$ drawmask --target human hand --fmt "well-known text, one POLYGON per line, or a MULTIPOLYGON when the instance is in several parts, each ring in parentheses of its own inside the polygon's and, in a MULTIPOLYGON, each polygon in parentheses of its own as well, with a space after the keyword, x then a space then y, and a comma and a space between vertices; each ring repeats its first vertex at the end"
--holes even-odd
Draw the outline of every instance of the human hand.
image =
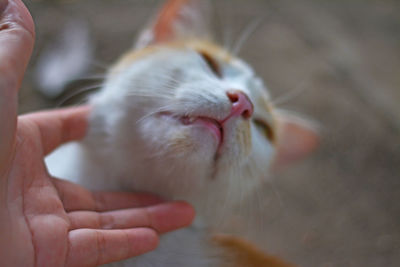
POLYGON ((174 202, 164 203, 156 197, 145 194, 115 193, 93 193, 75 184, 52 177, 48 174, 43 160, 44 156, 63 143, 82 138, 85 134, 87 125, 86 118, 90 108, 86 107, 43 112, 17 117, 17 92, 32 50, 34 39, 34 26, 29 13, 20 0, 0 1, 0 181, 0 257, 2 266, 95 266, 114 261, 120 260, 147 252, 155 248, 158 242, 158 234, 173 230, 190 224, 194 216, 193 208, 184 202, 174 202))

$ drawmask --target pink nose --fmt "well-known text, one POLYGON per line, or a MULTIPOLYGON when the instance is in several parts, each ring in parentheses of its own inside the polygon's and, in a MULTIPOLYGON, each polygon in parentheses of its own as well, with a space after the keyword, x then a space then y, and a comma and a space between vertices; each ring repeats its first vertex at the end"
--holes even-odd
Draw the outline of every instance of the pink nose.
POLYGON ((231 90, 227 92, 228 99, 229 98, 232 103, 232 107, 231 112, 228 118, 233 117, 237 117, 241 116, 246 119, 249 119, 252 115, 254 110, 252 102, 250 100, 246 94, 241 91, 237 90, 231 90))

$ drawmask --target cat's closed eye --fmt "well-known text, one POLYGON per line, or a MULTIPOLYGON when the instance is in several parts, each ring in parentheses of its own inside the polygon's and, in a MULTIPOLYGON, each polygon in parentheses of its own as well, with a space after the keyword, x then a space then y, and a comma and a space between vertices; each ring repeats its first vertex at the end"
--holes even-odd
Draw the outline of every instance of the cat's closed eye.
POLYGON ((207 53, 203 51, 199 51, 200 56, 201 56, 208 66, 216 76, 220 78, 222 77, 221 70, 216 60, 211 56, 207 53))
POLYGON ((271 143, 273 143, 275 140, 275 134, 270 124, 261 119, 255 118, 253 121, 256 126, 271 143))

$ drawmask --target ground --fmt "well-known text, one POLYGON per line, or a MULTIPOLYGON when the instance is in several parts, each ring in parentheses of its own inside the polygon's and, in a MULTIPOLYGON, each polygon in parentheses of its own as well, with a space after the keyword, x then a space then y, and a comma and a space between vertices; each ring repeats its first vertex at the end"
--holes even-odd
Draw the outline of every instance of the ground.
MULTIPOLYGON (((272 1, 227 1, 217 1, 216 7, 228 41, 230 30, 235 40, 245 24, 260 16, 265 19, 242 48, 240 55, 249 62, 265 80, 279 106, 305 114, 320 124, 321 147, 308 159, 279 173, 265 190, 268 200, 262 203, 265 215, 261 217, 266 249, 302 266, 320 267, 347 266, 355 267, 400 266, 400 41, 400 2, 393 0, 368 1, 354 0, 344 1, 290 0, 272 1), (292 91, 297 92, 287 99, 281 97, 292 91)), ((20 113, 55 106, 56 101, 47 99, 35 90, 38 86, 34 79, 38 56, 53 39, 67 21, 76 18, 87 20, 95 44, 96 66, 101 64, 109 65, 132 44, 135 34, 145 22, 159 1, 88 0, 84 1, 35 1, 27 3, 35 19, 37 31, 37 41, 35 51, 20 94, 20 113)), ((91 73, 100 71, 98 67, 93 67, 91 73)))

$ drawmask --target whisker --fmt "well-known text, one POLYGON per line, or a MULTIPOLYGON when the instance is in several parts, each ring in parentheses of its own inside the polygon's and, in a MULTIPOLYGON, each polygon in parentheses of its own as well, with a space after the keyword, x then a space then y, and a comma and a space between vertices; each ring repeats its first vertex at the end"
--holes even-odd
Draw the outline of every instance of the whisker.
POLYGON ((168 95, 165 95, 153 94, 138 92, 130 92, 125 95, 127 96, 135 96, 139 97, 154 98, 165 99, 169 99, 172 97, 168 95))
POLYGON ((212 16, 214 24, 215 32, 211 34, 213 35, 211 37, 215 40, 221 41, 220 40, 220 39, 224 34, 223 24, 222 19, 223 17, 217 5, 216 1, 210 1, 211 5, 211 9, 213 12, 212 16))
POLYGON ((136 124, 139 124, 140 123, 145 119, 153 115, 164 111, 168 111, 169 110, 168 108, 174 105, 171 104, 170 105, 166 105, 159 108, 154 111, 151 112, 143 116, 138 120, 137 119, 136 124))
POLYGON ((268 179, 268 183, 271 187, 272 191, 275 195, 285 215, 287 215, 285 208, 284 202, 283 201, 281 195, 277 189, 274 183, 272 178, 270 179, 268 179))
MULTIPOLYGON (((256 203, 254 208, 255 210, 254 214, 257 214, 255 215, 257 218, 257 222, 263 222, 263 216, 265 216, 265 214, 262 204, 263 203, 265 202, 265 197, 262 196, 261 192, 258 188, 255 190, 254 191, 256 199, 255 200, 256 203)), ((256 227, 257 227, 257 232, 263 232, 262 230, 264 225, 263 225, 259 223, 255 223, 257 224, 253 226, 256 227)), ((252 206, 253 208, 253 205, 252 206)))
MULTIPOLYGON (((178 84, 182 82, 182 81, 177 79, 170 75, 159 73, 157 74, 156 74, 154 78, 157 79, 164 80, 164 84, 162 86, 166 89, 176 89, 176 84, 178 84)), ((146 78, 140 77, 130 77, 129 80, 132 84, 136 83, 140 84, 140 88, 141 87, 139 91, 142 91, 148 89, 148 91, 153 91, 154 89, 153 88, 148 86, 143 88, 143 84, 146 84, 147 80, 146 78)), ((163 94, 170 94, 170 95, 174 94, 174 90, 165 90, 164 89, 163 94)))
POLYGON ((225 1, 224 5, 227 9, 227 13, 225 16, 221 16, 225 18, 222 22, 223 22, 223 46, 227 51, 231 51, 231 50, 233 43, 233 37, 232 39, 233 33, 233 9, 231 3, 230 3, 226 0, 225 1))
MULTIPOLYGON (((274 181, 272 177, 268 177, 268 179, 265 179, 265 182, 270 186, 271 190, 275 196, 279 203, 285 215, 287 215, 285 208, 285 205, 282 199, 281 195, 277 189, 274 183, 274 181)), ((256 168, 258 173, 263 173, 260 167, 255 165, 254 168, 256 168)))
POLYGON ((276 106, 278 106, 284 104, 293 99, 299 96, 299 95, 307 90, 311 89, 311 87, 309 87, 305 86, 309 84, 310 83, 305 81, 293 89, 287 92, 286 92, 272 100, 271 103, 276 106))
POLYGON ((98 67, 104 70, 108 71, 110 69, 110 65, 107 64, 99 61, 100 60, 93 60, 89 63, 92 65, 96 67, 98 67))
POLYGON ((266 17, 262 17, 254 19, 244 28, 244 29, 239 36, 239 37, 235 43, 231 51, 234 55, 238 55, 241 49, 251 36, 258 28, 262 23, 263 22, 265 21, 266 17))
POLYGON ((75 97, 80 95, 86 93, 93 91, 99 90, 100 88, 104 86, 104 84, 102 83, 100 84, 87 86, 77 90, 66 96, 61 99, 56 105, 58 107, 60 107, 64 105, 70 100, 75 97))
POLYGON ((106 75, 102 74, 92 74, 94 75, 89 75, 76 78, 72 79, 71 78, 68 82, 70 83, 77 82, 82 82, 90 80, 104 80, 106 77, 106 75))
MULTIPOLYGON (((220 224, 223 222, 223 218, 226 218, 226 215, 230 209, 229 207, 229 203, 231 203, 232 196, 234 192, 232 192, 231 186, 232 188, 232 183, 231 179, 227 179, 228 183, 227 182, 227 187, 228 189, 224 200, 222 204, 223 205, 222 212, 220 215, 220 217, 218 220, 220 224)), ((212 204, 215 205, 215 203, 212 204)))
POLYGON ((92 74, 94 75, 90 75, 78 78, 77 80, 76 78, 77 81, 82 80, 97 80, 104 79, 108 76, 105 74, 92 74))

